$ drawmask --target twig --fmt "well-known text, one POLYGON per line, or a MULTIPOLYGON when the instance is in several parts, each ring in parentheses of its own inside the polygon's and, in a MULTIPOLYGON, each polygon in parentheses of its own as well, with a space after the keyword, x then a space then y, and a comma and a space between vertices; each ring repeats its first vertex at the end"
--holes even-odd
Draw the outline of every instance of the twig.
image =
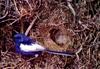
POLYGON ((28 35, 29 32, 35 22, 40 15, 42 13, 38 14, 35 18, 34 20, 33 18, 33 20, 30 24, 25 33, 25 35, 28 35))
POLYGON ((28 0, 25 0, 28 4, 31 10, 33 10, 32 6, 31 5, 28 0))
POLYGON ((8 11, 7 11, 4 16, 0 17, 0 19, 4 19, 8 14, 8 11))
POLYGON ((80 20, 77 22, 85 28, 83 29, 89 29, 87 25, 83 24, 81 20, 80 20))
POLYGON ((83 49, 82 46, 82 44, 79 49, 76 53, 76 55, 79 62, 79 56, 78 55, 82 50, 83 49))
POLYGON ((0 24, 5 23, 8 21, 12 21, 16 19, 5 19, 7 20, 0 21, 0 24))
POLYGON ((20 15, 20 13, 17 7, 16 1, 14 0, 13 0, 15 7, 16 10, 19 15, 20 15))
POLYGON ((33 20, 27 29, 25 33, 25 35, 28 35, 29 32, 35 22, 37 18, 37 17, 34 19, 33 20))
POLYGON ((78 62, 78 68, 81 69, 80 66, 80 58, 78 54, 82 51, 83 47, 82 49, 82 44, 79 49, 76 53, 76 55, 78 62))
POLYGON ((20 18, 17 19, 11 23, 6 26, 9 26, 17 22, 20 18))
POLYGON ((28 62, 37 58, 38 57, 33 57, 27 60, 26 61, 28 62))
POLYGON ((4 15, 5 16, 0 17, 0 19, 4 19, 8 14, 8 10, 9 4, 9 0, 6 0, 6 1, 5 5, 6 3, 5 10, 6 11, 4 15))
POLYGON ((93 44, 95 44, 97 39, 100 37, 100 32, 98 32, 93 42, 93 44))
POLYGON ((69 7, 73 15, 76 16, 76 13, 74 9, 70 3, 71 2, 66 2, 68 3, 68 7, 69 7))

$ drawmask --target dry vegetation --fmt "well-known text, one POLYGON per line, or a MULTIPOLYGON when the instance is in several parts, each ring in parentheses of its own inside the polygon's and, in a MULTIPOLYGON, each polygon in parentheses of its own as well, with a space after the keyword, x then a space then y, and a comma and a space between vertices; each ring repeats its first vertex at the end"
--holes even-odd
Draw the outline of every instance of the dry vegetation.
POLYGON ((0 69, 100 69, 100 0, 0 0, 0 69), (68 50, 75 53, 76 55, 72 57, 67 57, 63 56, 53 55, 47 53, 43 53, 43 54, 36 58, 32 57, 22 56, 16 53, 15 50, 15 45, 13 39, 13 35, 16 33, 14 32, 23 33, 24 33, 32 38, 35 38, 39 43, 48 48, 52 50, 62 51, 66 51, 68 50))

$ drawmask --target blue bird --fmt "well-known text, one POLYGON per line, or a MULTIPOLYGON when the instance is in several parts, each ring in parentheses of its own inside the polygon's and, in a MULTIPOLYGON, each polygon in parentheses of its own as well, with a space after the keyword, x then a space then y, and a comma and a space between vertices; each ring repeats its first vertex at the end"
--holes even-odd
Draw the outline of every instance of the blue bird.
POLYGON ((52 54, 62 55, 67 56, 72 56, 75 54, 72 52, 67 51, 69 52, 60 52, 49 50, 46 48, 38 44, 35 39, 31 39, 30 37, 26 36, 23 34, 16 34, 15 36, 14 34, 14 39, 16 47, 14 48, 16 48, 16 52, 23 55, 28 56, 36 56, 36 57, 41 54, 43 53, 41 52, 46 52, 52 54))

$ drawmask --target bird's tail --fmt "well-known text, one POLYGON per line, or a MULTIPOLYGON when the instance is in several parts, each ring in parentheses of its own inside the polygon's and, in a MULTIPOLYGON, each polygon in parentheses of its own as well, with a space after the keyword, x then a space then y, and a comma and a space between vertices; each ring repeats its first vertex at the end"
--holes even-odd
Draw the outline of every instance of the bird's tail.
POLYGON ((75 54, 76 53, 68 51, 64 52, 60 52, 56 51, 46 50, 47 53, 59 55, 68 56, 74 56, 75 54))

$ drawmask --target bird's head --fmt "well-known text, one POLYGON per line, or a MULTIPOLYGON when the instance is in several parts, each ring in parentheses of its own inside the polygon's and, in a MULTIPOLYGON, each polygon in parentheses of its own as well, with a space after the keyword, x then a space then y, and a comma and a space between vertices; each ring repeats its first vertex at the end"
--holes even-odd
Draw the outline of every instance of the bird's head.
POLYGON ((14 37, 14 39, 15 43, 19 43, 23 42, 24 39, 23 38, 24 35, 20 34, 16 34, 14 37))
POLYGON ((25 44, 29 44, 34 43, 36 42, 35 38, 34 41, 30 38, 26 36, 23 34, 17 34, 15 35, 14 36, 14 40, 16 44, 21 44, 21 43, 25 44))

